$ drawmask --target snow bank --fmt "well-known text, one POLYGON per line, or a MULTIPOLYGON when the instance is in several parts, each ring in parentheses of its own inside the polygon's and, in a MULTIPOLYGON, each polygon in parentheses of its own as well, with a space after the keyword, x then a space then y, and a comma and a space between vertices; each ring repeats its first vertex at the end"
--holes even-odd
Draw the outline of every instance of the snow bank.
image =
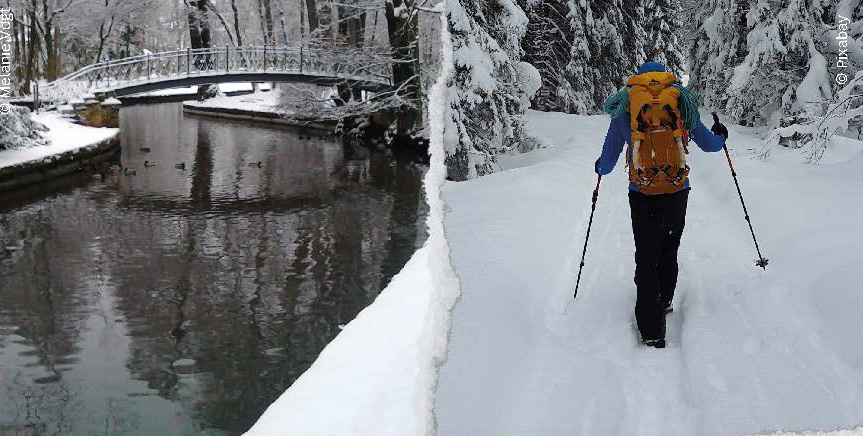
MULTIPOLYGON (((762 252, 771 260, 766 272, 754 266, 756 254, 724 156, 694 149, 688 160, 693 169, 687 221, 679 256, 680 272, 673 313, 668 316, 668 349, 658 350, 639 347, 634 326, 634 251, 627 194, 627 178, 622 161, 602 182, 578 298, 573 293, 596 177, 592 170, 609 122, 607 117, 528 112, 527 132, 556 146, 500 159, 505 171, 466 182, 445 184, 443 192, 449 211, 444 223, 454 268, 460 279, 461 296, 453 311, 448 361, 440 369, 435 407, 439 436, 641 435, 646 436, 737 435, 767 432, 848 429, 863 423, 863 349, 859 346, 863 329, 861 281, 863 258, 863 142, 833 163, 814 166, 772 156, 769 160, 750 159, 748 150, 757 148, 758 139, 731 125, 731 152, 762 252)), ((860 434, 859 430, 821 434, 860 434)))
POLYGON ((313 364, 262 416, 245 435, 258 436, 326 435, 331 436, 422 436, 434 434, 433 399, 439 366, 445 356, 450 312, 458 293, 458 283, 450 265, 449 250, 443 231, 444 205, 439 191, 446 174, 442 141, 443 107, 447 90, 446 79, 452 72, 451 47, 444 22, 442 72, 430 95, 430 119, 433 132, 430 143, 431 163, 424 181, 430 209, 428 218, 429 238, 372 304, 357 315, 321 353, 313 364))
POLYGON ((47 141, 45 144, 23 148, 0 151, 0 168, 7 167, 38 160, 49 160, 52 156, 98 144, 117 135, 120 130, 115 128, 96 128, 78 125, 55 113, 39 113, 31 116, 32 120, 48 128, 40 135, 47 141))

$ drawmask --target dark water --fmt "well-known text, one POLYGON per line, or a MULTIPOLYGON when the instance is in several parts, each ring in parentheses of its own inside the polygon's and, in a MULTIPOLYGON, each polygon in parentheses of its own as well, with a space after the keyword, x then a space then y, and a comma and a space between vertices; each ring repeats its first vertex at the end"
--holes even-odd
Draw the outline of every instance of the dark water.
POLYGON ((0 197, 0 435, 240 434, 304 371, 343 325, 369 304, 425 238, 425 204, 420 180, 426 168, 376 152, 345 147, 335 140, 295 130, 184 115, 178 103, 123 108, 123 164, 137 169, 135 177, 112 173, 103 182, 98 176, 76 175, 55 183, 51 190, 32 189, 14 199, 0 197), (155 167, 143 168, 144 159, 157 162, 155 167), (186 170, 173 167, 184 161, 186 170))

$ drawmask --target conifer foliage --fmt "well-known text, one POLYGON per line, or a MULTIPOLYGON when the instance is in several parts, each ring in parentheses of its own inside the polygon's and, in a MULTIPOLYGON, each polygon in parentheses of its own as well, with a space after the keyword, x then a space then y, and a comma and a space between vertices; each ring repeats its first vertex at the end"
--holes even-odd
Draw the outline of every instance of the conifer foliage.
POLYGON ((659 62, 665 65, 667 69, 678 77, 685 71, 685 59, 683 55, 684 49, 681 43, 684 38, 677 38, 683 28, 682 13, 678 0, 653 0, 644 3, 646 41, 645 48, 646 60, 659 62))
POLYGON ((521 3, 528 17, 527 31, 522 43, 524 54, 522 60, 531 64, 540 72, 542 83, 540 90, 533 98, 533 107, 544 111, 572 111, 573 104, 577 97, 566 70, 573 48, 573 29, 569 22, 569 5, 567 0, 547 0, 521 3))
POLYGON ((710 0, 701 5, 695 16, 699 25, 692 47, 691 85, 706 104, 727 114, 736 123, 752 126, 765 126, 775 129, 767 138, 784 145, 795 147, 808 147, 811 162, 820 159, 833 134, 845 132, 862 121, 857 110, 863 103, 857 83, 844 83, 836 78, 841 73, 852 80, 863 67, 863 15, 858 1, 844 0, 838 2, 790 0, 770 2, 750 0, 710 0))
POLYGON ((523 138, 524 91, 525 79, 517 66, 521 55, 521 39, 526 30, 527 18, 521 8, 511 0, 486 0, 480 3, 469 0, 446 0, 446 8, 453 49, 453 73, 448 79, 448 87, 444 133, 445 160, 448 170, 448 177, 453 180, 464 180, 488 174, 497 169, 496 160, 498 155, 518 148, 523 138))

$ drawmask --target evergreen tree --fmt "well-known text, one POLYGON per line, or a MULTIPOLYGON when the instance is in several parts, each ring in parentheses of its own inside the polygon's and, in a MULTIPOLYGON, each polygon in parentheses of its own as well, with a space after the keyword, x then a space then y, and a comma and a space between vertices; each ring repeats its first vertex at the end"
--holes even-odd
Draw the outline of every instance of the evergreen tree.
POLYGON ((682 54, 684 47, 681 47, 681 41, 677 36, 683 27, 680 5, 677 0, 653 0, 645 4, 645 25, 647 37, 645 49, 646 60, 659 62, 665 65, 667 69, 679 78, 685 70, 685 60, 682 54))
POLYGON ((588 16, 592 20, 591 11, 584 0, 568 0, 568 15, 569 25, 572 30, 573 43, 572 43, 567 64, 565 68, 565 76, 572 91, 567 101, 566 111, 575 113, 584 114, 595 112, 599 109, 594 98, 594 90, 592 58, 587 39, 587 27, 588 16))
POLYGON ((444 133, 444 145, 449 178, 453 180, 464 180, 488 174, 497 169, 496 160, 498 155, 516 149, 524 138, 523 116, 525 108, 522 97, 523 80, 516 63, 521 56, 521 38, 526 29, 527 19, 522 10, 511 0, 488 0, 481 3, 467 0, 446 0, 446 6, 449 29, 453 46, 454 71, 448 82, 448 87, 444 133))
POLYGON ((586 78, 593 83, 592 97, 594 110, 599 111, 605 98, 618 90, 629 76, 634 73, 638 65, 643 61, 645 56, 643 48, 645 33, 642 25, 643 13, 637 0, 598 0, 590 2, 584 15, 585 25, 585 34, 589 51, 591 55, 588 70, 591 74, 586 78), (628 13, 623 11, 629 7, 628 13))
POLYGON ((524 55, 522 60, 531 64, 539 71, 542 79, 541 88, 532 101, 532 107, 539 110, 571 112, 575 95, 573 88, 566 76, 566 69, 571 55, 573 39, 573 29, 569 22, 569 3, 565 0, 544 0, 522 6, 526 11, 528 22, 526 34, 522 44, 524 55))
MULTIPOLYGON (((835 98, 844 84, 836 82, 830 68, 840 56, 843 49, 836 40, 842 18, 855 14, 860 5, 848 0, 837 3, 816 1, 780 0, 771 3, 754 0, 715 0, 707 3, 696 15, 699 25, 693 49, 692 89, 700 93, 705 103, 730 115, 739 124, 777 128, 770 137, 785 145, 815 147, 809 155, 817 161, 833 134, 846 129, 858 121, 854 119, 843 120, 844 127, 828 131, 814 125, 830 125, 838 107, 853 115, 861 103, 859 99, 841 103, 835 98)), ((847 65, 843 73, 852 78, 863 68, 863 51, 859 42, 854 41, 854 18, 845 21, 850 32, 847 65)), ((857 38, 863 31, 863 25, 858 24, 857 38)))
POLYGON ((746 21, 749 0, 706 0, 701 7, 696 7, 693 21, 699 22, 691 47, 691 62, 689 70, 690 77, 689 88, 698 95, 703 105, 713 108, 722 108, 727 100, 726 90, 729 86, 734 67, 740 63, 746 54, 746 36, 748 32, 746 21))

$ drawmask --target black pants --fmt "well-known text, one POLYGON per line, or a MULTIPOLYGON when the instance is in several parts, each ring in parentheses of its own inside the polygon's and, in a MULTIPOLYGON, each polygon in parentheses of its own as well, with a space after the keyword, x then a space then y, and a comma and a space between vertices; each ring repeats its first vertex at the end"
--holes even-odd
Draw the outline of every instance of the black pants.
POLYGON ((630 191, 629 198, 634 239, 636 248, 635 257, 636 269, 634 278, 637 289, 637 299, 635 313, 639 330, 643 339, 661 339, 665 337, 665 317, 664 308, 672 299, 678 276, 677 252, 684 227, 689 188, 672 194, 648 195, 630 191))

